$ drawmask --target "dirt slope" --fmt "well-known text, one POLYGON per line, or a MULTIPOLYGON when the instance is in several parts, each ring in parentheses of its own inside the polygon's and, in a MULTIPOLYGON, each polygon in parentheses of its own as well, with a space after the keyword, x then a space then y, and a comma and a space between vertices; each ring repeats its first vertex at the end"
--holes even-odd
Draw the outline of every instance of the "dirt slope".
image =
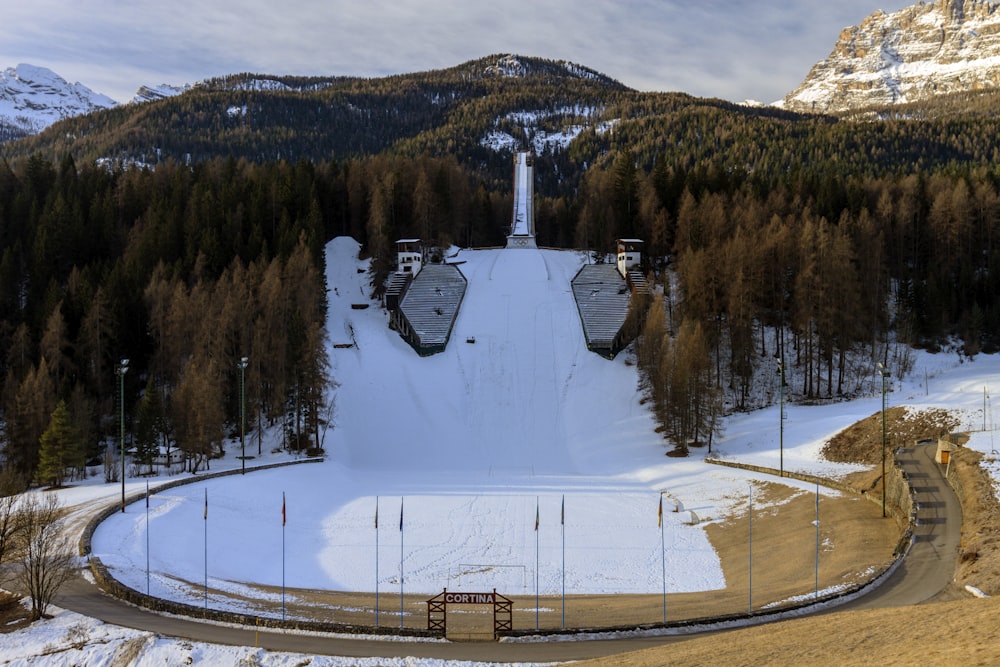
MULTIPOLYGON (((1000 665, 1000 630, 996 620, 1000 611, 1000 598, 978 599, 964 588, 969 584, 990 595, 1000 595, 1000 506, 994 494, 991 481, 979 465, 980 454, 962 448, 956 454, 948 474, 963 504, 963 539, 954 585, 928 603, 912 607, 834 613, 770 624, 726 633, 722 642, 719 635, 694 638, 666 646, 599 660, 575 663, 580 667, 615 666, 646 667, 665 665, 916 665, 1000 665)), ((880 462, 882 425, 880 412, 846 429, 831 440, 823 452, 830 458, 837 461, 880 462)), ((901 445, 919 439, 949 434, 958 421, 945 411, 914 412, 902 407, 887 410, 887 440, 901 445)), ((858 479, 873 478, 879 471, 858 474, 858 479)))

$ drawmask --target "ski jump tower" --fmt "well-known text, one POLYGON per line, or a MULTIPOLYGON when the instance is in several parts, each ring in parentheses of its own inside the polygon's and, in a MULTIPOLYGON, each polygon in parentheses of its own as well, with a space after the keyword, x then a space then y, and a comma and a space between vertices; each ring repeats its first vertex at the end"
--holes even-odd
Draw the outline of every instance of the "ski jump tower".
POLYGON ((507 237, 507 248, 537 248, 533 218, 533 155, 528 152, 517 152, 514 157, 513 194, 513 217, 510 232, 507 237))

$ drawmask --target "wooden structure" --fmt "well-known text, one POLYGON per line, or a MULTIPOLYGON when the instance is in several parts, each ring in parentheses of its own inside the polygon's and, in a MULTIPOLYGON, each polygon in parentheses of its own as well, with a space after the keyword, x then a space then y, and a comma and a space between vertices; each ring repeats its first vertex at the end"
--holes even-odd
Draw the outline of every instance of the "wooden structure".
POLYGON ((383 297, 384 304, 387 310, 392 313, 398 310, 401 301, 413 278, 413 273, 401 273, 397 272, 390 276, 383 297))
POLYGON ((447 634, 447 609, 449 604, 471 604, 482 605, 489 604, 493 606, 493 638, 497 639, 500 633, 513 630, 512 617, 513 601, 497 593, 495 588, 491 593, 474 593, 448 592, 446 587, 442 592, 427 601, 428 609, 428 630, 432 632, 439 632, 442 637, 447 634))
POLYGON ((583 265, 571 282, 571 288, 576 302, 588 349, 608 358, 613 358, 621 348, 623 344, 621 331, 627 315, 630 299, 630 289, 615 265, 609 264, 583 265))
POLYGON ((447 264, 427 264, 397 292, 392 282, 386 294, 386 305, 391 317, 391 324, 422 357, 443 351, 446 347, 467 288, 467 280, 456 266, 447 264), (393 308, 390 300, 397 305, 393 308))

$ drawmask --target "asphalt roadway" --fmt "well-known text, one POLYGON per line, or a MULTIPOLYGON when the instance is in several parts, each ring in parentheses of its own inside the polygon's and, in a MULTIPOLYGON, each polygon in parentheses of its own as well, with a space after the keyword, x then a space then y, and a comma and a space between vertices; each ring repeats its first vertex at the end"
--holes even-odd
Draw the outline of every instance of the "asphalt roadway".
MULTIPOLYGON (((81 576, 68 582, 55 601, 58 606, 112 624, 195 641, 245 646, 257 646, 274 651, 350 657, 416 657, 466 661, 519 662, 563 662, 603 657, 680 641, 694 635, 570 641, 557 640, 531 643, 397 641, 384 639, 358 639, 239 628, 204 623, 191 619, 160 615, 112 598, 81 576)), ((960 542, 962 514, 959 501, 945 478, 942 466, 934 462, 935 445, 917 445, 898 453, 897 459, 911 481, 917 506, 917 519, 909 552, 891 575, 879 586, 861 598, 823 611, 833 612, 869 608, 899 607, 924 602, 945 590, 952 582, 960 542)))

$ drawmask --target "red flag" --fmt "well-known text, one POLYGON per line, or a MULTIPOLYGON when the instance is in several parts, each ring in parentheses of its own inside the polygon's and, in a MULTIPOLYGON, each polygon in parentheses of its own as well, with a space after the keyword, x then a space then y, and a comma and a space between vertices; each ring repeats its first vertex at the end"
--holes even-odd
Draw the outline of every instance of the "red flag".
POLYGON ((539 513, 538 500, 536 497, 536 515, 535 519, 534 530, 537 532, 539 528, 539 518, 540 520, 539 513))
POLYGON ((378 496, 376 499, 376 507, 374 521, 374 526, 377 531, 378 527, 378 496))
POLYGON ((561 525, 565 526, 565 497, 563 494, 562 498, 561 509, 561 525))
POLYGON ((403 529, 403 499, 401 498, 400 520, 399 527, 399 529, 402 533, 403 529))
POLYGON ((283 491, 283 498, 281 514, 282 514, 282 526, 284 527, 286 523, 286 508, 285 495, 283 491))
POLYGON ((658 517, 658 527, 662 527, 662 516, 663 512, 662 507, 662 496, 661 494, 659 498, 658 517))
POLYGON ((205 492, 204 511, 203 515, 203 519, 207 521, 208 505, 208 498, 207 489, 206 487, 205 492))

